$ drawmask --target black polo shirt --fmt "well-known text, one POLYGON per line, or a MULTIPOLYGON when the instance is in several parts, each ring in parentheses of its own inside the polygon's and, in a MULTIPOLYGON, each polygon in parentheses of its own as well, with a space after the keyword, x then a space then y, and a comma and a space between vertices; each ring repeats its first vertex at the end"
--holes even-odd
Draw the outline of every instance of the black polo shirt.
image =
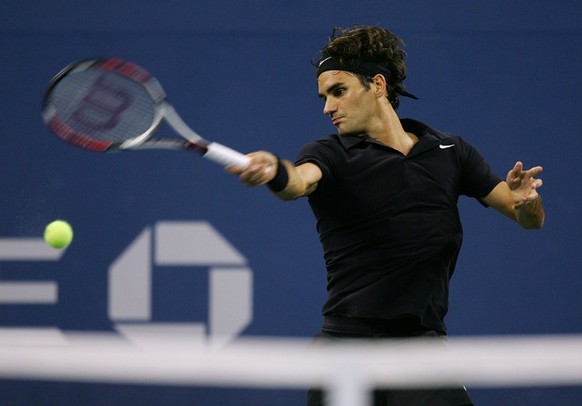
POLYGON ((327 271, 328 297, 323 309, 324 315, 382 319, 418 318, 424 327, 445 333, 444 317, 448 308, 448 289, 462 242, 462 229, 457 206, 459 195, 465 195, 476 198, 484 197, 502 180, 492 172, 477 150, 461 138, 435 130, 417 121, 403 118, 402 123, 405 130, 418 136, 419 140, 407 156, 366 136, 344 136, 332 135, 308 144, 301 149, 295 164, 312 162, 321 169, 323 175, 316 190, 307 198, 317 221, 317 229, 323 249, 327 271))

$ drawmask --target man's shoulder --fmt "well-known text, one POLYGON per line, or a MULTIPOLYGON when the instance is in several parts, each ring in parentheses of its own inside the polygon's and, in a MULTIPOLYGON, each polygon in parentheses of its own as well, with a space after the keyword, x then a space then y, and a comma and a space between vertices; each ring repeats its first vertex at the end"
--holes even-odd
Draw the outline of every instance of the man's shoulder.
POLYGON ((329 144, 336 144, 340 143, 340 137, 339 135, 334 133, 335 134, 330 134, 328 135, 312 141, 312 143, 329 144))
POLYGON ((414 119, 408 118, 401 119, 401 123, 406 132, 411 132, 420 137, 427 135, 431 136, 435 138, 440 141, 449 141, 457 143, 462 142, 462 138, 458 135, 440 130, 428 125, 423 122, 414 119))
POLYGON ((313 140, 305 144, 301 149, 302 151, 318 149, 325 148, 336 148, 342 145, 339 135, 335 134, 331 134, 314 140, 313 140))

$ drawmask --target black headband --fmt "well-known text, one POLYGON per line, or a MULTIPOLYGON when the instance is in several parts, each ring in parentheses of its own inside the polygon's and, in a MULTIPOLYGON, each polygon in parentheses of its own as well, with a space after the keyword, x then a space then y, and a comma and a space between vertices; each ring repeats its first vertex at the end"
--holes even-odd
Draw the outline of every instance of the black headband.
MULTIPOLYGON (((337 58, 330 56, 319 62, 316 71, 316 77, 319 77, 320 74, 326 71, 335 70, 346 71, 358 74, 361 74, 372 77, 377 74, 381 74, 385 76, 386 80, 390 80, 390 74, 388 69, 384 66, 376 62, 362 61, 345 62, 337 58)), ((402 96, 418 99, 419 98, 414 95, 403 90, 398 92, 402 96)))

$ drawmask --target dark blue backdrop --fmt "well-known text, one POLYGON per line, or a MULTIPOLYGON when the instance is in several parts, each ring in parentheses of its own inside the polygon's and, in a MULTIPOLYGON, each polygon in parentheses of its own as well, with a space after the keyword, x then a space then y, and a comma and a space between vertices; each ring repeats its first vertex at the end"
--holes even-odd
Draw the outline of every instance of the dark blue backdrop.
MULTIPOLYGON (((213 164, 184 153, 156 152, 98 155, 64 145, 44 128, 39 115, 40 98, 50 77, 73 60, 95 56, 118 56, 140 63, 159 78, 176 109, 199 133, 242 151, 267 149, 292 159, 301 145, 334 130, 321 113, 311 62, 335 25, 384 24, 405 39, 409 55, 407 89, 421 97, 419 101, 404 100, 398 114, 420 119, 440 129, 463 135, 481 151, 501 176, 519 159, 527 166, 544 165, 542 194, 548 218, 542 231, 526 231, 468 198, 460 202, 466 238, 453 283, 448 325, 451 335, 545 334, 581 332, 581 192, 577 155, 581 152, 580 127, 582 8, 579 1, 497 0, 471 2, 462 0, 429 1, 192 1, 182 0, 127 2, 120 1, 22 0, 1 3, 0 124, 0 241, 40 237, 45 224, 56 218, 67 218, 75 228, 75 241, 58 262, 0 260, 0 280, 54 280, 58 285, 58 300, 50 305, 0 303, 0 327, 55 327, 61 330, 112 330, 112 321, 108 314, 108 269, 142 230, 161 221, 207 221, 244 256, 253 275, 252 320, 241 334, 252 336, 311 336, 318 330, 325 287, 325 275, 313 219, 305 201, 279 202, 264 189, 248 190, 213 164)), ((303 391, 150 387, 4 381, 0 383, 0 404, 183 404, 302 405, 303 391)), ((479 404, 578 404, 580 390, 538 389, 475 390, 472 395, 479 404)), ((161 299, 151 321, 206 321, 206 301, 198 301, 188 308, 188 294, 169 280, 154 287, 161 299)))

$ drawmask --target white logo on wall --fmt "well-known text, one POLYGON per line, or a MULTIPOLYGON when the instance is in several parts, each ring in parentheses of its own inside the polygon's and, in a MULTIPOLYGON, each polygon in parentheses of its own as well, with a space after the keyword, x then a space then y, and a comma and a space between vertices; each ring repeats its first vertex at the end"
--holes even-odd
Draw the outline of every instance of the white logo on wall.
MULTIPOLYGON (((146 227, 109 267, 108 312, 116 330, 130 340, 142 345, 147 345, 150 338, 163 336, 172 337, 180 336, 189 340, 208 341, 214 345, 226 343, 236 337, 252 321, 252 270, 248 268, 246 258, 207 222, 177 222, 158 222, 152 227, 146 227), (192 272, 209 271, 209 305, 208 326, 204 323, 152 323, 152 277, 155 266, 192 267, 192 272)), ((0 282, 0 304, 58 304, 58 291, 56 282, 0 282)), ((30 261, 35 260, 58 260, 64 251, 48 250, 41 239, 0 239, 0 260, 30 261)), ((46 338, 59 338, 58 329, 25 329, 30 333, 47 333, 46 338)))
POLYGON ((200 338, 208 336, 215 343, 230 340, 240 333, 250 322, 252 317, 252 272, 246 265, 246 259, 207 222, 160 222, 155 225, 154 230, 146 228, 109 268, 109 316, 119 331, 130 339, 141 339, 151 333, 156 335, 165 334, 171 335, 180 334, 200 338), (183 323, 177 324, 151 323, 152 309, 152 265, 165 266, 178 266, 209 267, 209 313, 208 333, 204 324, 197 323, 193 324, 183 323))

